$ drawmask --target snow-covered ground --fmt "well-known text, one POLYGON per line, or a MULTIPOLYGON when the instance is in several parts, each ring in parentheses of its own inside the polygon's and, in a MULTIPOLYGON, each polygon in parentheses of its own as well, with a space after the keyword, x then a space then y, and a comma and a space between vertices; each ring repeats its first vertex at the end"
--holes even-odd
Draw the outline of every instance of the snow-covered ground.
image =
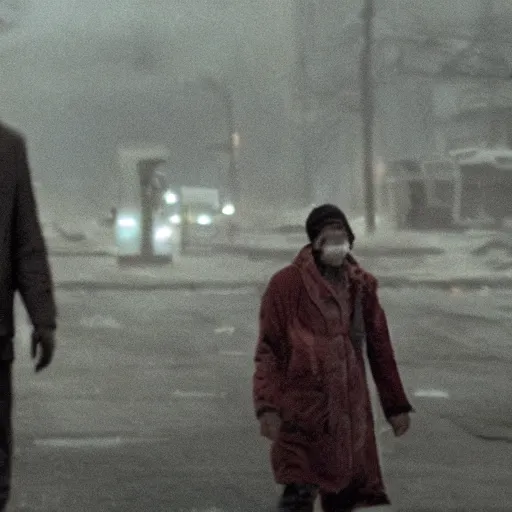
MULTIPOLYGON (((16 372, 16 435, 15 486, 11 511, 23 512, 150 511, 159 512, 199 511, 246 512, 274 510, 277 497, 268 459, 268 443, 260 439, 252 405, 251 388, 259 299, 254 292, 236 293, 161 291, 147 293, 105 292, 92 294, 57 290, 60 313, 57 351, 54 364, 45 372, 35 375, 29 349, 30 328, 18 329, 16 372)), ((403 382, 416 410, 409 435, 395 440, 379 414, 376 419, 383 469, 396 512, 427 511, 431 512, 452 511, 477 512, 512 510, 510 383, 512 352, 510 337, 510 292, 482 297, 477 293, 457 295, 425 290, 382 290, 381 301, 387 313, 403 382)))
MULTIPOLYGON (((290 234, 271 232, 242 232, 234 242, 220 241, 208 249, 209 256, 182 255, 173 266, 146 268, 118 269, 114 257, 116 253, 112 230, 95 221, 77 222, 45 224, 45 234, 52 258, 57 284, 68 286, 81 282, 133 286, 167 286, 171 287, 218 286, 237 287, 244 284, 263 285, 274 272, 291 260, 307 241, 305 233, 299 230, 290 234)), ((363 265, 376 274, 383 286, 429 286, 453 289, 455 294, 458 288, 512 287, 512 238, 510 234, 491 231, 442 232, 396 232, 382 224, 374 235, 358 234, 354 250, 355 255, 363 265)))

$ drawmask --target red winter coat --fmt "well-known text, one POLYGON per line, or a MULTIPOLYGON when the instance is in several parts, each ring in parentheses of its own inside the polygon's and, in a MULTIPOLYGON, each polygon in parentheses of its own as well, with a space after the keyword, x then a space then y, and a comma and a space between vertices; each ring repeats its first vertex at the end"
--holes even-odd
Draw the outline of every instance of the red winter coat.
POLYGON ((349 336, 357 296, 360 302, 366 333, 367 354, 386 417, 412 410, 401 383, 389 335, 385 313, 379 304, 376 279, 352 260, 347 267, 348 287, 347 301, 342 301, 327 281, 322 277, 313 257, 311 246, 306 246, 294 262, 273 277, 263 297, 260 315, 260 334, 255 356, 254 399, 257 417, 267 411, 278 411, 283 422, 277 440, 272 447, 272 464, 277 484, 306 483, 316 485, 323 491, 333 493, 355 485, 359 507, 389 503, 383 484, 376 445, 371 405, 365 371, 363 348, 349 336))

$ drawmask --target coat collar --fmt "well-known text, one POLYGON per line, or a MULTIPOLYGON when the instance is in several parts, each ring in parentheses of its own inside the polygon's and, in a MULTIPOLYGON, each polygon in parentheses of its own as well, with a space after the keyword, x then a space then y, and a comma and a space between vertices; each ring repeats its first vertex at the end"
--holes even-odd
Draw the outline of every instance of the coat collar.
MULTIPOLYGON (((306 289, 311 298, 320 309, 323 310, 323 305, 326 300, 336 300, 341 308, 341 305, 338 301, 337 296, 329 282, 323 277, 316 263, 313 253, 312 245, 308 243, 299 253, 296 257, 293 263, 299 270, 306 289)), ((345 270, 348 279, 348 283, 351 294, 354 296, 353 292, 360 289, 364 272, 354 257, 350 255, 345 270)))

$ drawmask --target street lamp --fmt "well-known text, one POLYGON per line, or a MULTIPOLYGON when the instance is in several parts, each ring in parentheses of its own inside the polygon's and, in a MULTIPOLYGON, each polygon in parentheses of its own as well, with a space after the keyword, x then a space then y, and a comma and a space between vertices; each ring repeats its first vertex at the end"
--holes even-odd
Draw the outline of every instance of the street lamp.
POLYGON ((226 143, 209 146, 210 149, 218 150, 229 153, 229 164, 226 187, 227 191, 228 203, 224 205, 222 213, 228 217, 227 235, 230 240, 233 240, 237 232, 237 228, 233 218, 236 210, 235 205, 238 205, 240 200, 240 188, 238 164, 238 157, 240 145, 240 135, 236 128, 233 92, 226 86, 209 77, 200 80, 200 82, 205 88, 214 92, 222 99, 224 105, 228 131, 228 137, 226 143))
POLYGON ((228 131, 227 143, 210 147, 214 149, 229 153, 230 160, 229 165, 226 188, 228 197, 236 204, 238 203, 240 194, 239 185, 238 167, 237 163, 240 144, 240 136, 236 128, 234 100, 233 94, 229 87, 210 77, 199 79, 199 83, 206 89, 214 92, 221 98, 224 106, 226 120, 228 131))

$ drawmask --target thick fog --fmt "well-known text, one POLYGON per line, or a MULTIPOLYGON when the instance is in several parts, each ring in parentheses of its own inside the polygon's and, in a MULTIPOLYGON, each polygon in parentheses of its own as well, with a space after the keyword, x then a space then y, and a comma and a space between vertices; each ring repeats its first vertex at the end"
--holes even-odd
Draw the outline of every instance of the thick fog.
MULTIPOLYGON (((252 512, 276 510, 280 489, 273 477, 269 454, 297 480, 319 480, 326 489, 340 488, 344 471, 358 485, 372 474, 363 499, 383 499, 376 472, 380 463, 394 511, 512 512, 511 300, 512 296, 512 0, 376 0, 371 51, 364 53, 364 0, 0 0, 0 120, 20 131, 26 138, 48 255, 48 266, 26 191, 0 163, 0 378, 0 512, 7 497, 10 433, 9 408, 14 394, 14 463, 11 512, 252 512), (34 344, 47 355, 56 347, 51 367, 34 375, 34 344), (27 313, 16 307, 14 340, 9 315, 16 284, 23 293, 27 313), (320 203, 336 203, 347 216, 327 205, 304 229, 306 216, 320 203), (305 444, 311 448, 300 465, 288 457, 305 444), (295 473, 307 458, 313 470, 305 478, 295 473), (57 318, 48 283, 53 280, 57 318), (14 375, 9 357, 16 352, 14 375)), ((328 498, 345 502, 351 492, 328 498)))
MULTIPOLYGON (((357 100, 340 100, 333 92, 343 89, 357 90, 360 31, 359 4, 326 3, 309 5, 306 24, 300 18, 297 2, 200 1, 186 2, 138 2, 123 0, 109 2, 28 1, 3 4, 7 27, 2 36, 1 73, 3 118, 28 134, 34 171, 49 193, 56 186, 71 193, 73 208, 86 208, 82 213, 90 215, 111 205, 115 177, 112 173, 116 145, 121 142, 149 140, 169 144, 177 177, 193 176, 193 180, 217 181, 226 168, 226 156, 206 148, 221 141, 227 132, 224 106, 217 91, 199 91, 185 84, 209 76, 233 91, 236 124, 243 144, 240 169, 243 194, 248 209, 264 204, 264 209, 275 205, 284 199, 274 191, 287 187, 286 205, 296 208, 323 198, 357 204, 348 190, 361 190, 353 171, 360 163, 357 100), (300 89, 304 85, 319 97, 308 105, 313 119, 308 141, 315 165, 305 173, 300 89), (301 38, 306 40, 303 68, 301 64, 301 38), (99 188, 103 194, 91 193, 99 188)), ((425 7, 421 2, 395 1, 378 8, 377 34, 407 33, 420 27, 427 32, 447 34, 454 25, 462 35, 476 31, 482 8, 478 1, 438 2, 425 7)), ((384 147, 377 148, 381 157, 426 150, 418 145, 415 129, 402 127, 430 115, 428 111, 417 112, 427 93, 416 90, 430 86, 412 78, 398 97, 405 107, 393 106, 395 83, 380 88, 379 103, 383 115, 378 117, 384 147), (390 131, 401 140, 389 140, 390 131), (394 117, 385 110, 401 111, 394 117)), ((504 28, 512 14, 506 2, 494 3, 504 28)), ((57 200, 47 199, 57 209, 57 200)))
MULTIPOLYGON (((292 137, 286 120, 284 87, 274 91, 273 81, 278 72, 286 76, 290 61, 282 9, 269 4, 273 10, 236 2, 197 2, 155 3, 113 2, 106 6, 102 3, 41 2, 28 6, 18 26, 4 35, 2 57, 3 117, 26 133, 29 139, 32 160, 37 176, 50 190, 56 186, 71 193, 73 208, 77 205, 104 208, 111 203, 112 168, 117 144, 129 142, 162 142, 169 145, 173 159, 171 163, 178 177, 198 175, 191 180, 210 180, 225 168, 226 156, 212 151, 208 146, 224 142, 228 135, 223 100, 216 91, 202 91, 192 83, 202 77, 212 78, 231 90, 235 100, 236 120, 244 134, 249 184, 254 173, 275 175, 290 170, 292 149, 286 147, 286 139, 292 137), (103 190, 102 197, 90 191, 103 190), (74 197, 78 189, 84 196, 74 197)), ((261 189, 264 198, 265 181, 253 177, 254 195, 261 189)))

